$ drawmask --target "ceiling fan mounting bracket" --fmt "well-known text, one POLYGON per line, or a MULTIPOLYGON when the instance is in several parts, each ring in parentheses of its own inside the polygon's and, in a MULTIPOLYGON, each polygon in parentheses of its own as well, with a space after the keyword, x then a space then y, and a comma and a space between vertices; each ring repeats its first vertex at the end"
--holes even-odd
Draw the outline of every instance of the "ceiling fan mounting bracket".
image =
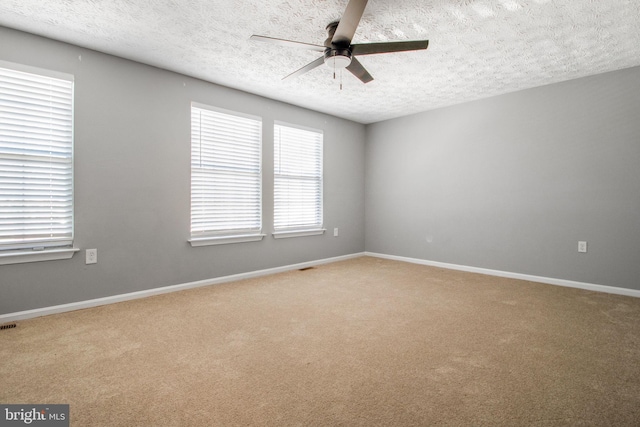
POLYGON ((325 38, 324 45, 328 48, 330 48, 334 46, 332 42, 336 29, 339 23, 339 21, 331 21, 326 27, 327 34, 328 36, 326 40, 325 38))

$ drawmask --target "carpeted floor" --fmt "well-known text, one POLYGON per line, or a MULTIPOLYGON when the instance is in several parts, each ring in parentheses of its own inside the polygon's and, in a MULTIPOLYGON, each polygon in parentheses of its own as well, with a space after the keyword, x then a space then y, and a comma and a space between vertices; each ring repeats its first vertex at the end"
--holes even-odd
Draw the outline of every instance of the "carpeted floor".
POLYGON ((640 299, 364 257, 318 267, 18 322, 17 328, 0 331, 0 403, 70 403, 71 426, 530 426, 582 425, 605 426, 640 426, 640 299))

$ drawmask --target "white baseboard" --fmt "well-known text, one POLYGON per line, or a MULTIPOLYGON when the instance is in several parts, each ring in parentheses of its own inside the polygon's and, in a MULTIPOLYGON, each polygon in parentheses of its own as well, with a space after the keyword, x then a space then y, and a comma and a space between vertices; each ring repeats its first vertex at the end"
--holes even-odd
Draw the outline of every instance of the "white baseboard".
POLYGON ((554 285, 568 287, 577 288, 592 291, 636 297, 640 298, 640 290, 616 287, 552 278, 510 272, 453 264, 426 260, 406 257, 369 252, 365 252, 366 256, 375 257, 412 263, 449 269, 488 275, 502 277, 511 278, 554 285))
POLYGON ((502 271, 420 259, 369 252, 362 252, 296 264, 249 272, 175 285, 123 294, 107 297, 36 309, 4 314, 0 315, 0 324, 71 311, 104 305, 189 289, 269 275, 304 268, 366 256, 381 258, 449 269, 536 282, 554 285, 628 296, 640 298, 640 290, 607 286, 595 284, 502 271))
POLYGON ((5 314, 0 315, 0 324, 33 318, 43 316, 99 306, 172 292, 224 283, 300 269, 365 256, 364 252, 296 264, 243 273, 164 287, 151 289, 72 303, 5 314))

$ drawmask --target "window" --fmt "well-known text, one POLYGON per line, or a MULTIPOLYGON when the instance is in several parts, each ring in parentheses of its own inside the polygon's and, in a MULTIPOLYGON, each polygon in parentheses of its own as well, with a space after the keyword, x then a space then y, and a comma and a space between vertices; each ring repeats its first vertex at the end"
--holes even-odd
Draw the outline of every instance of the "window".
POLYGON ((262 175, 261 165, 262 125, 261 119, 193 103, 191 109, 191 245, 196 246, 261 240, 264 235, 260 234, 262 225, 261 189, 262 175))
POLYGON ((24 262, 52 259, 70 258, 77 249, 72 249, 73 239, 73 76, 1 62, 0 67, 0 264, 24 262))
POLYGON ((274 238, 318 234, 323 233, 323 135, 321 131, 311 130, 284 124, 276 123, 274 127, 274 238))

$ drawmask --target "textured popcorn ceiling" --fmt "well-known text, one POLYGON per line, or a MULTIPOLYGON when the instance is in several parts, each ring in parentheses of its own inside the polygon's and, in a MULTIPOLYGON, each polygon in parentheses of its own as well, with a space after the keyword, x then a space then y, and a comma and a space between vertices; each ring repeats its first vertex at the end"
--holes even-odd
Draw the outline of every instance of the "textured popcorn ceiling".
POLYGON ((325 25, 341 17, 347 0, 265 0, 261 1, 179 0, 0 0, 0 25, 56 39, 160 67, 216 83, 365 123, 369 123, 436 108, 570 79, 640 65, 640 0, 369 0, 353 43, 393 40, 430 39, 429 50, 360 57, 361 61, 376 80, 365 85, 348 73, 343 74, 343 91, 327 66, 323 66, 293 80, 282 81, 281 78, 318 57, 316 52, 288 48, 249 40, 252 33, 318 44, 326 38, 325 25))

